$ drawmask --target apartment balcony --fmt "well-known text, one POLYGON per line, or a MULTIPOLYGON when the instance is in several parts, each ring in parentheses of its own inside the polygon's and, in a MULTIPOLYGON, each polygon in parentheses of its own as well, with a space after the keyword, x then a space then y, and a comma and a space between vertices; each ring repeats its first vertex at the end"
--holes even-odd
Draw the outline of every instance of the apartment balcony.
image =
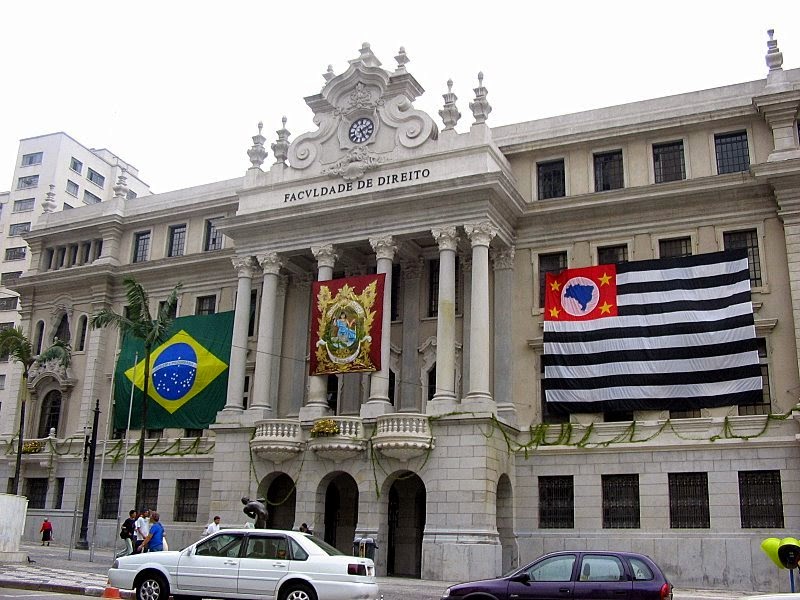
POLYGON ((356 456, 365 450, 366 446, 362 420, 357 417, 343 417, 335 416, 316 420, 311 430, 311 438, 308 442, 309 449, 316 453, 319 457, 333 461, 338 463, 356 456))
POLYGON ((299 420, 293 419, 269 419, 257 423, 255 434, 250 443, 252 451, 261 458, 268 460, 277 464, 293 457, 303 450, 305 443, 299 420))
POLYGON ((416 457, 421 456, 435 447, 433 437, 431 433, 428 416, 422 414, 400 413, 382 415, 377 418, 376 431, 373 441, 373 447, 388 457, 403 461, 407 461, 416 457))

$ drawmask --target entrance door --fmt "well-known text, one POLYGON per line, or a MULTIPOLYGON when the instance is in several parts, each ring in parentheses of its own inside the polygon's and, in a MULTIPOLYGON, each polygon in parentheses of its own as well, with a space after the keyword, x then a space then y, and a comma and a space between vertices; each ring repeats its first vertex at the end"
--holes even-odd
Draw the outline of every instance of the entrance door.
POLYGON ((423 481, 416 475, 396 479, 389 490, 388 509, 387 574, 399 576, 420 578, 421 574, 422 540, 425 526, 426 508, 426 492, 423 481))

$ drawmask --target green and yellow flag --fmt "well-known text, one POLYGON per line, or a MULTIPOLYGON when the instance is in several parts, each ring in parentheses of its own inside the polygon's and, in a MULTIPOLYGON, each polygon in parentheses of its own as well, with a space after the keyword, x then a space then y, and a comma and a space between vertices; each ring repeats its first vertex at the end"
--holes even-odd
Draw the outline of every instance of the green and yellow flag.
MULTIPOLYGON (((147 429, 174 428, 204 429, 213 422, 217 412, 225 406, 234 311, 211 315, 189 316, 175 319, 171 328, 165 337, 166 341, 152 350, 148 391, 149 400, 147 422, 147 429)), ((123 430, 127 425, 132 385, 134 389, 130 428, 140 428, 143 396, 145 355, 143 341, 126 335, 123 339, 122 346, 115 372, 114 399, 114 427, 123 430)))

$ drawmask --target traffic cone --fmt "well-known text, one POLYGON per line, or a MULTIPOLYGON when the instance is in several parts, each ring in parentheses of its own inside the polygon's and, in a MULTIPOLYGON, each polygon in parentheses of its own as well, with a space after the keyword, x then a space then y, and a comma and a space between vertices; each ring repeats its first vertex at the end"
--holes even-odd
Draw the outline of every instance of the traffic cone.
POLYGON ((107 586, 104 591, 101 597, 104 598, 121 599, 121 597, 119 588, 107 586))

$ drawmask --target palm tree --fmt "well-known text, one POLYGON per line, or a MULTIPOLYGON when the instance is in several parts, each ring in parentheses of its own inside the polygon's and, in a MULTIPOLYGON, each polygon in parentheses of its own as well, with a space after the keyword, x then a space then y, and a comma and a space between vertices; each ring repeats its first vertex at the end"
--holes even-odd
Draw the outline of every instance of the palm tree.
POLYGON ((8 355, 12 360, 21 364, 23 368, 22 383, 19 391, 20 401, 20 412, 15 470, 12 485, 12 493, 17 495, 19 488, 24 432, 26 402, 28 394, 27 381, 31 369, 36 362, 43 363, 52 359, 57 359, 64 368, 69 366, 71 355, 71 350, 68 344, 56 338, 51 346, 39 355, 34 354, 32 343, 19 327, 0 330, 0 355, 8 355))
POLYGON ((134 278, 126 278, 123 282, 126 290, 127 310, 124 314, 119 314, 110 309, 103 309, 91 317, 90 322, 92 328, 102 328, 108 326, 116 327, 121 333, 142 341, 145 351, 142 415, 135 505, 138 509, 142 507, 142 489, 144 458, 144 449, 147 425, 148 390, 150 378, 151 351, 165 340, 165 336, 172 324, 174 311, 177 304, 178 294, 182 284, 178 283, 172 290, 167 299, 161 306, 155 318, 150 313, 148 293, 134 278))

